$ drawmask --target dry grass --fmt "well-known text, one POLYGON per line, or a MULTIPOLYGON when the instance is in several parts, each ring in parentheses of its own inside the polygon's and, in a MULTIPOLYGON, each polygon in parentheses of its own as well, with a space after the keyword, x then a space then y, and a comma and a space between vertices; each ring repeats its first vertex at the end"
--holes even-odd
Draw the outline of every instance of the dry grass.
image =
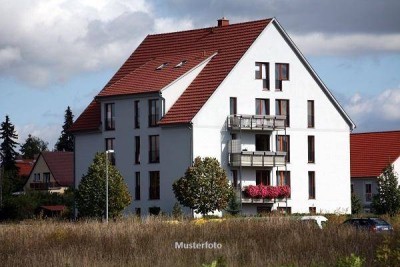
POLYGON ((209 263, 222 256, 228 266, 334 266, 338 259, 353 253, 366 259, 366 266, 372 266, 377 246, 382 242, 382 235, 363 233, 338 227, 334 225, 323 230, 316 229, 284 217, 271 217, 273 218, 234 219, 195 223, 188 221, 177 223, 168 223, 158 218, 149 219, 141 222, 132 218, 107 224, 99 222, 79 222, 75 223, 48 221, 31 221, 18 224, 0 224, 0 261, 2 266, 200 266, 204 263, 209 263), (175 249, 175 242, 207 242, 221 243, 222 249, 175 249))

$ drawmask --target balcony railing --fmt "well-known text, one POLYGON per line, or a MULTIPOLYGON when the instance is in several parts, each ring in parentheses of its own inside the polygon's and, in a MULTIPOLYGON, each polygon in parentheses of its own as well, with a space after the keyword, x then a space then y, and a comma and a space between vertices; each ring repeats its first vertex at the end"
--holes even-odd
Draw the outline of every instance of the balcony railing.
POLYGON ((231 167, 266 167, 285 166, 286 162, 286 152, 281 152, 259 151, 244 151, 237 153, 229 153, 229 163, 231 167))
POLYGON ((30 183, 30 188, 34 190, 46 190, 54 188, 59 188, 60 186, 55 182, 32 182, 34 183, 30 183))
POLYGON ((285 129, 285 125, 286 116, 282 115, 278 115, 274 116, 270 115, 229 115, 227 121, 228 121, 227 125, 230 130, 252 130, 271 131, 277 129, 285 129))

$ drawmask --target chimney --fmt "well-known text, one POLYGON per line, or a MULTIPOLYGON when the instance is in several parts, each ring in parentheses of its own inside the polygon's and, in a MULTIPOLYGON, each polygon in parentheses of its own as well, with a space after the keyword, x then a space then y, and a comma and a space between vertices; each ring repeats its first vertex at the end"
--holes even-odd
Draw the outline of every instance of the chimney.
POLYGON ((228 26, 229 24, 229 20, 227 18, 223 17, 224 18, 218 19, 218 27, 228 26))

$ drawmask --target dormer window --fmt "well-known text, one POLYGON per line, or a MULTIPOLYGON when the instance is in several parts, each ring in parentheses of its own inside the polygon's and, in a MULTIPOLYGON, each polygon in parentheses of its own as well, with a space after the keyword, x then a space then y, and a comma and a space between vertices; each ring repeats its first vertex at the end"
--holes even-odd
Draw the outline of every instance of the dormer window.
POLYGON ((157 70, 161 70, 169 64, 169 62, 166 62, 160 65, 160 66, 155 69, 157 70))
POLYGON ((187 60, 183 60, 175 66, 175 68, 179 68, 183 66, 183 65, 187 63, 187 60))

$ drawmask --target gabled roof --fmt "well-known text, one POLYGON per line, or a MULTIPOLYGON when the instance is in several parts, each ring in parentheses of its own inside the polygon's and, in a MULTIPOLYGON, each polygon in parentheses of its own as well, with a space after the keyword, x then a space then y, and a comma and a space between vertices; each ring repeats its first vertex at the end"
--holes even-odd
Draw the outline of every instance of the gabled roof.
POLYGON ((35 166, 33 167, 31 172, 33 171, 36 165, 39 161, 41 157, 42 157, 50 171, 57 183, 61 186, 72 186, 74 182, 74 178, 73 173, 74 168, 73 164, 74 154, 73 152, 61 152, 57 151, 53 152, 43 151, 39 156, 36 161, 35 166))
MULTIPOLYGON (((108 96, 136 94, 159 91, 161 86, 169 84, 177 78, 180 71, 188 70, 193 62, 187 61, 188 66, 185 66, 174 75, 166 75, 172 74, 173 69, 155 71, 154 66, 170 57, 176 62, 187 59, 189 56, 202 54, 209 55, 218 52, 184 92, 163 118, 160 124, 189 123, 229 73, 243 55, 272 19, 262 20, 194 30, 162 34, 148 35, 117 72, 98 95, 97 99, 108 96), (154 84, 156 88, 152 88, 152 75, 160 76, 161 80, 154 84), (135 86, 128 85, 129 82, 134 82, 135 86), (145 73, 145 69, 151 71, 145 73)), ((99 128, 101 112, 98 103, 92 102, 77 120, 70 131, 91 131, 99 128)))
POLYGON ((202 58, 193 61, 192 57, 198 55, 210 55, 216 53, 200 73, 186 89, 161 120, 160 125, 190 123, 198 112, 261 33, 269 24, 274 24, 326 95, 352 129, 356 127, 349 117, 312 68, 291 39, 275 19, 266 19, 255 21, 194 30, 162 34, 148 35, 121 67, 85 111, 81 115, 71 128, 71 132, 88 131, 98 131, 101 121, 101 108, 99 102, 102 98, 134 94, 157 93, 164 87, 174 81, 198 63, 202 58), (189 59, 184 67, 175 69, 172 66, 185 59, 189 59), (155 70, 159 65, 170 60, 171 64, 160 70, 155 70))
POLYGON ((386 132, 375 132, 351 134, 350 136, 351 166, 351 177, 356 178, 377 177, 382 173, 384 168, 398 159, 400 155, 400 131, 388 131, 386 132))
POLYGON ((30 159, 22 159, 20 160, 16 160, 16 165, 18 168, 18 175, 21 176, 29 176, 30 173, 34 165, 35 161, 36 160, 30 159))

